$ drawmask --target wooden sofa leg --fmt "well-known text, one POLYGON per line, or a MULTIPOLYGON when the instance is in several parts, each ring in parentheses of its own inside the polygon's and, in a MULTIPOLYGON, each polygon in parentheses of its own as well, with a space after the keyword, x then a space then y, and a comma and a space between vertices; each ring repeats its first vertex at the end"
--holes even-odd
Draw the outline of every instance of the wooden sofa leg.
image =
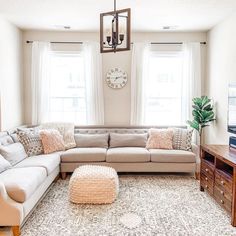
POLYGON ((63 180, 65 180, 67 176, 67 173, 65 172, 61 172, 61 176, 63 180))
POLYGON ((12 230, 13 236, 20 236, 21 232, 20 234, 20 226, 12 226, 12 230))
POLYGON ((195 172, 195 175, 194 176, 196 180, 200 180, 200 173, 199 172, 195 172))

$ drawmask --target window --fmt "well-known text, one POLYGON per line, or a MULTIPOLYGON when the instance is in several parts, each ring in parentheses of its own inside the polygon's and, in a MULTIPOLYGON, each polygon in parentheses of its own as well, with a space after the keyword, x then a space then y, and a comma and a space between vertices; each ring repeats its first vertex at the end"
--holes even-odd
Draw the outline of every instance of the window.
POLYGON ((86 114, 86 92, 84 70, 84 60, 81 54, 73 54, 58 52, 53 52, 51 59, 51 68, 49 96, 49 121, 56 121, 73 122, 77 124, 86 124, 87 119, 86 114))
POLYGON ((159 125, 184 125, 186 122, 186 112, 182 109, 184 108, 183 83, 183 56, 181 52, 152 52, 149 57, 148 76, 148 81, 146 85, 146 89, 145 114, 144 120, 145 124, 150 125, 158 124, 159 125))

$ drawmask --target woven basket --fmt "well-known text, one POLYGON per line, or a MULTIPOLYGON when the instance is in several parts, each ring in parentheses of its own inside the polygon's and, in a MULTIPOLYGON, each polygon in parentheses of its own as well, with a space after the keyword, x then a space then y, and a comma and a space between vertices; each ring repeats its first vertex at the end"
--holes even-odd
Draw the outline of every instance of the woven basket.
POLYGON ((118 194, 119 190, 119 183, 118 176, 116 172, 113 168, 101 166, 90 165, 86 165, 80 167, 75 170, 70 180, 69 187, 69 197, 70 201, 74 203, 87 204, 108 204, 114 202, 118 194))

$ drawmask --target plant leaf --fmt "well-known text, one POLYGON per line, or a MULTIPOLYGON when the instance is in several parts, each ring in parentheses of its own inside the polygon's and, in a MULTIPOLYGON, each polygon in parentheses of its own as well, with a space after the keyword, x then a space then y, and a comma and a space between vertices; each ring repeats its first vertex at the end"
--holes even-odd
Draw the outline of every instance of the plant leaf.
POLYGON ((194 120, 192 121, 187 121, 187 122, 191 127, 199 132, 200 131, 200 127, 198 122, 194 120))

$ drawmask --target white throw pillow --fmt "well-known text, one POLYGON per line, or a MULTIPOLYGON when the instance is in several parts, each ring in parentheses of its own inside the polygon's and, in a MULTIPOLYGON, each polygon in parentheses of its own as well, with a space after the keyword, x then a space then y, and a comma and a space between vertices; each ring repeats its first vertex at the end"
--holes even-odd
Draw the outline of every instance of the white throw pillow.
POLYGON ((52 122, 54 123, 46 123, 41 125, 40 128, 43 129, 55 129, 59 131, 59 132, 63 137, 63 138, 65 145, 65 149, 70 149, 76 147, 76 143, 74 137, 74 124, 72 123, 66 123, 60 122, 62 123, 54 122, 56 123, 52 122))
POLYGON ((15 143, 5 146, 0 146, 0 154, 12 165, 14 165, 21 161, 27 157, 27 155, 25 151, 24 147, 21 143, 17 142, 19 143, 15 143))

